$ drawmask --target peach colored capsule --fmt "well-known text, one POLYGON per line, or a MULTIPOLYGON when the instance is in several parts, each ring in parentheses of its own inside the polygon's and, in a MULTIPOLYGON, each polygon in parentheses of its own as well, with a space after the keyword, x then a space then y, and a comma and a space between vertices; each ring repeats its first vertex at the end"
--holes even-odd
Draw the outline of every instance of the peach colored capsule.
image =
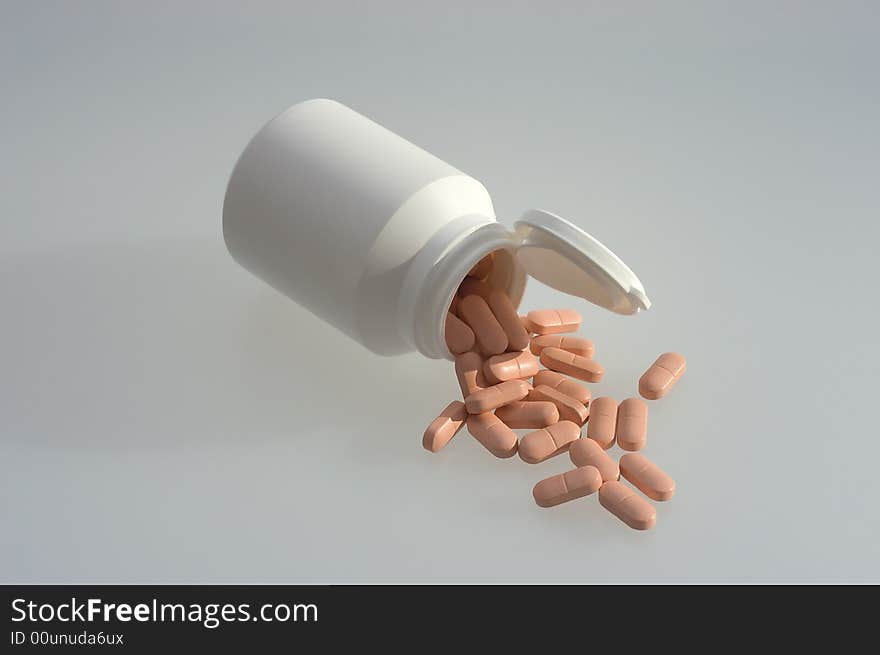
POLYGON ((654 463, 644 456, 638 453, 627 453, 620 458, 619 466, 621 475, 643 493, 650 498, 656 501, 667 501, 675 494, 675 481, 654 463))
POLYGON ((656 522, 656 511, 651 504, 626 485, 618 481, 608 481, 603 484, 599 490, 599 498, 600 504, 630 527, 639 530, 646 530, 652 528, 656 522))
POLYGON ((526 316, 528 324, 528 328, 532 333, 542 335, 577 331, 581 323, 581 316, 576 311, 568 309, 549 309, 547 310, 534 310, 529 312, 526 316))
POLYGON ((498 322, 484 299, 477 295, 468 295, 460 301, 458 310, 461 317, 474 332, 477 344, 485 354, 492 355, 503 353, 507 349, 508 343, 506 334, 498 322))
POLYGON ((462 393, 462 398, 466 398, 473 393, 489 386, 482 372, 483 366, 483 360, 478 353, 472 352, 468 352, 457 356, 455 359, 455 370, 462 393))
POLYGON ((475 340, 474 334, 470 327, 453 314, 448 311, 445 324, 445 337, 448 348, 452 354, 460 354, 469 351, 474 347, 475 340))
POLYGON ((491 412, 477 414, 471 414, 467 419, 466 423, 468 431, 488 450, 498 458, 507 458, 513 456, 517 450, 517 435, 491 412))
POLYGON ((462 299, 470 295, 475 295, 479 296, 485 300, 488 298, 493 288, 486 282, 470 277, 466 277, 459 286, 458 290, 458 294, 462 299))
POLYGON ((649 400, 656 400, 666 395, 672 388, 685 371, 686 367, 686 359, 678 353, 669 352, 661 355, 657 359, 640 378, 638 387, 640 395, 649 400))
POLYGON ((530 343, 531 352, 536 355, 540 355, 541 351, 547 347, 555 347, 585 357, 591 358, 594 353, 594 344, 589 340, 584 338, 560 335, 551 334, 538 336, 532 339, 530 343))
POLYGON ((540 353, 540 362, 546 367, 554 371, 589 382, 599 382, 605 373, 603 367, 595 360, 571 353, 555 347, 545 347, 540 353))
POLYGON ((544 461, 567 450, 572 443, 579 441, 580 431, 580 426, 569 421, 560 421, 547 427, 529 433, 522 438, 519 445, 519 454, 523 461, 533 464, 544 461))
MULTIPOLYGON (((569 450, 569 456, 573 464, 578 467, 590 465, 596 467, 602 476, 603 481, 618 480, 620 476, 620 470, 617 462, 613 459, 592 439, 578 439, 571 444, 569 450)), ((594 420, 591 415, 590 421, 594 420)))
POLYGON ((529 347, 529 335, 520 320, 515 308, 505 292, 498 290, 490 292, 487 301, 488 305, 507 336, 509 350, 520 351, 529 347))
POLYGON ((648 407, 640 398, 628 398, 619 404, 616 429, 616 440, 619 447, 628 451, 636 451, 642 449, 646 444, 647 423, 648 407))
POLYGON ((475 392, 466 397, 465 402, 469 414, 478 414, 489 412, 512 402, 525 398, 531 388, 529 384, 521 380, 510 380, 475 392))
POLYGON ((544 428, 559 422, 559 413, 554 403, 543 401, 516 401, 498 408, 494 414, 509 427, 515 429, 531 429, 544 428))
POLYGON ((457 293, 453 295, 448 312, 457 315, 457 311, 458 303, 460 302, 460 298, 457 293))
POLYGON ((468 272, 467 276, 481 280, 485 280, 491 271, 493 266, 494 257, 493 253, 490 253, 478 261, 476 265, 468 272))
POLYGON ((538 372, 539 366, 538 359, 527 351, 511 352, 493 356, 486 360, 484 367, 484 374, 488 380, 504 381, 514 379, 521 379, 534 376, 538 372))
POLYGON ((566 395, 571 397, 585 405, 589 405, 591 398, 591 391, 586 387, 557 372, 548 370, 541 370, 533 377, 533 385, 536 387, 540 385, 545 385, 555 389, 566 395))
POLYGON ((568 501, 595 493, 602 485, 601 476, 596 468, 591 466, 585 466, 542 480, 536 484, 533 490, 533 495, 537 504, 542 507, 552 507, 568 501))
POLYGON ((528 395, 529 401, 548 401, 556 405, 561 420, 574 422, 579 426, 583 426, 587 421, 589 415, 589 411, 585 405, 553 388, 545 385, 539 385, 531 390, 528 395))
POLYGON ((423 447, 432 452, 436 452, 443 448, 458 432, 464 424, 468 416, 464 403, 460 401, 452 401, 432 422, 425 431, 423 438, 423 447))
POLYGON ((607 450, 614 444, 618 411, 618 403, 611 397, 601 397, 592 401, 590 408, 590 417, 587 429, 587 437, 597 443, 602 449, 607 450))

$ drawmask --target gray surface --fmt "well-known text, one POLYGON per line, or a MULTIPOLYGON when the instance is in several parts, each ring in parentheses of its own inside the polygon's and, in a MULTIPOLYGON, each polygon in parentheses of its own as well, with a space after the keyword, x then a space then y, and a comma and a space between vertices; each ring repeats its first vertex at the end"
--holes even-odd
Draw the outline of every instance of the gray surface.
MULTIPOLYGON (((872 3, 628 4, 626 8, 458 4, 295 7, 143 4, 4 3, 0 20, 0 70, 3 92, 0 269, 0 413, 1 581, 197 581, 353 582, 368 581, 880 581, 880 444, 875 418, 880 367, 876 295, 880 163, 879 12, 872 3), (689 355, 689 372, 672 395, 651 406, 649 455, 678 479, 678 496, 658 509, 658 527, 651 533, 630 532, 590 499, 547 511, 533 505, 529 491, 537 479, 566 469, 564 458, 537 467, 494 459, 464 434, 434 457, 420 449, 421 431, 456 389, 449 365, 413 356, 386 360, 366 353, 236 267, 219 242, 221 201, 228 172, 247 139, 264 120, 298 100, 334 96, 478 177, 491 189, 499 215, 512 218, 529 206, 543 206, 579 223, 615 250, 639 274, 656 306, 644 316, 620 318, 577 303, 608 375, 595 393, 630 395, 638 375, 661 350, 678 349, 689 355)), ((532 285, 525 306, 569 304, 559 293, 532 285)))

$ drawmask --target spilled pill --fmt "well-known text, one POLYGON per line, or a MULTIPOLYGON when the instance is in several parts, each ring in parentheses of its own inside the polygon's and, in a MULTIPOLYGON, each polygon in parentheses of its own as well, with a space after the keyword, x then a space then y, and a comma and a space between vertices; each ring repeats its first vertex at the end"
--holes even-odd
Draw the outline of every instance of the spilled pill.
POLYGON ((540 335, 570 332, 576 331, 580 327, 581 321, 581 316, 576 311, 568 309, 548 309, 546 310, 534 310, 527 313, 526 318, 528 324, 528 328, 532 333, 540 335))
POLYGON ((465 398, 477 391, 485 388, 489 386, 482 372, 483 366, 483 360, 478 353, 472 352, 467 352, 455 357, 455 370, 462 393, 462 398, 465 398))
POLYGON ((479 414, 492 411, 509 403, 525 398, 532 386, 521 380, 511 380, 476 391, 465 398, 465 404, 470 414, 479 414))
POLYGON ((423 447, 432 452, 437 452, 451 440, 463 426, 468 416, 464 403, 460 401, 453 401, 430 423, 423 436, 423 447))
POLYGON ((477 414, 471 414, 466 421, 468 431, 473 436, 488 450, 498 458, 507 458, 513 456, 517 449, 517 435, 491 412, 477 414))
POLYGON ((589 411, 585 405, 553 388, 543 385, 539 385, 531 390, 528 394, 528 399, 532 401, 548 401, 556 405, 561 420, 575 422, 578 426, 582 426, 586 423, 589 416, 589 411))
POLYGON ((458 354, 466 352, 473 348, 475 341, 474 333, 465 323, 451 312, 447 312, 445 327, 445 338, 447 346, 452 354, 458 354))
POLYGON ((459 304, 458 311, 460 316, 475 334, 476 342, 485 354, 492 355, 503 353, 507 349, 508 343, 506 335, 484 299, 477 295, 469 295, 462 298, 459 304))
POLYGON ((616 429, 616 440, 619 447, 628 451, 636 451, 642 449, 646 444, 647 422, 648 407, 640 398, 628 398, 619 404, 616 429))
POLYGON ((490 357, 484 364, 484 374, 489 381, 495 380, 502 381, 532 377, 538 372, 539 366, 538 359, 527 350, 517 352, 510 352, 490 357))
POLYGON ((508 349, 518 351, 524 350, 529 347, 529 335, 519 318, 515 308, 506 293, 496 289, 489 294, 487 302, 496 319, 506 334, 508 341, 508 349))
POLYGON ((668 393, 686 370, 686 359, 678 353, 669 352, 661 355, 657 359, 640 378, 638 387, 640 395, 649 400, 659 399, 668 393))
POLYGON ((511 429, 531 429, 544 428, 559 422, 559 413, 554 403, 543 401, 515 401, 497 409, 494 414, 511 429))
POLYGON ((573 442, 579 441, 580 431, 580 426, 569 421, 561 421, 525 435, 521 440, 519 446, 519 456, 525 462, 533 464, 544 461, 567 450, 573 442))
POLYGON ((554 371, 568 375, 587 382, 599 382, 604 374, 604 369, 599 363, 592 359, 571 353, 555 347, 546 347, 541 351, 540 358, 541 364, 554 371))
POLYGON ((531 352, 536 355, 540 355, 541 351, 547 347, 555 347, 579 355, 590 358, 594 355, 594 345, 590 340, 578 337, 550 334, 535 337, 531 339, 530 346, 531 352))
MULTIPOLYGON (((618 480, 620 476, 620 470, 617 462, 604 451, 599 444, 591 439, 578 439, 570 445, 569 456, 573 464, 578 467, 590 465, 595 467, 600 471, 603 481, 618 480)), ((591 415, 590 421, 594 420, 591 415)))
POLYGON ((586 405, 590 403, 591 395, 591 391, 586 387, 557 372, 548 370, 541 370, 533 377, 533 385, 536 387, 540 385, 545 385, 555 389, 566 395, 571 397, 586 405))
POLYGON ((656 511, 653 506, 635 491, 619 481, 608 481, 603 484, 599 491, 599 498, 600 504, 630 527, 639 530, 646 530, 652 528, 656 521, 656 511))
POLYGON ((621 475, 643 493, 650 498, 657 501, 667 501, 675 494, 675 481, 655 464, 643 455, 638 453, 627 453, 620 458, 619 466, 621 475))
POLYGON ((533 490, 533 496, 537 504, 542 507, 551 507, 568 501, 595 493, 602 485, 601 476, 596 468, 591 466, 585 466, 542 480, 536 484, 533 490))
POLYGON ((590 406, 590 416, 587 431, 587 437, 597 443, 602 449, 607 450, 614 444, 618 411, 618 403, 611 397, 601 397, 593 400, 590 406))

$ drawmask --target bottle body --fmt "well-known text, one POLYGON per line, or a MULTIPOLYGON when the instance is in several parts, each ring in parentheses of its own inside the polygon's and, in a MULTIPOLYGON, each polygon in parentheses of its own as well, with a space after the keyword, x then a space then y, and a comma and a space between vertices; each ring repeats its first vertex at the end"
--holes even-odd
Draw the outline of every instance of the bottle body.
POLYGON ((223 234, 230 253, 244 267, 334 327, 378 354, 391 355, 417 350, 430 357, 448 356, 441 334, 446 311, 454 290, 472 265, 491 250, 507 250, 489 283, 509 290, 518 304, 526 276, 516 263, 512 235, 496 221, 490 196, 481 183, 349 108, 330 100, 310 100, 292 107, 265 125, 249 143, 236 165, 228 185, 223 210, 223 234))

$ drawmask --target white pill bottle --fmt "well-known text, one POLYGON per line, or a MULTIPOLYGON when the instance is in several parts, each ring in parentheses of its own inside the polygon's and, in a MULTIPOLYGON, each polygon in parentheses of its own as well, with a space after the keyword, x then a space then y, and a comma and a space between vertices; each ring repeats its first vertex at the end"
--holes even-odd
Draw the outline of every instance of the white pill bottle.
POLYGON ((577 227, 548 212, 529 210, 510 229, 496 220, 490 195, 480 182, 351 109, 333 100, 315 99, 297 104, 271 120, 255 135, 237 161, 228 184, 223 207, 223 233, 229 252, 242 266, 366 348, 384 356, 416 351, 432 358, 451 358, 444 339, 445 316, 457 287, 475 263, 489 253, 496 253, 488 284, 505 290, 518 306, 528 276, 618 313, 631 314, 650 306, 642 285, 629 268, 604 246, 577 227))

